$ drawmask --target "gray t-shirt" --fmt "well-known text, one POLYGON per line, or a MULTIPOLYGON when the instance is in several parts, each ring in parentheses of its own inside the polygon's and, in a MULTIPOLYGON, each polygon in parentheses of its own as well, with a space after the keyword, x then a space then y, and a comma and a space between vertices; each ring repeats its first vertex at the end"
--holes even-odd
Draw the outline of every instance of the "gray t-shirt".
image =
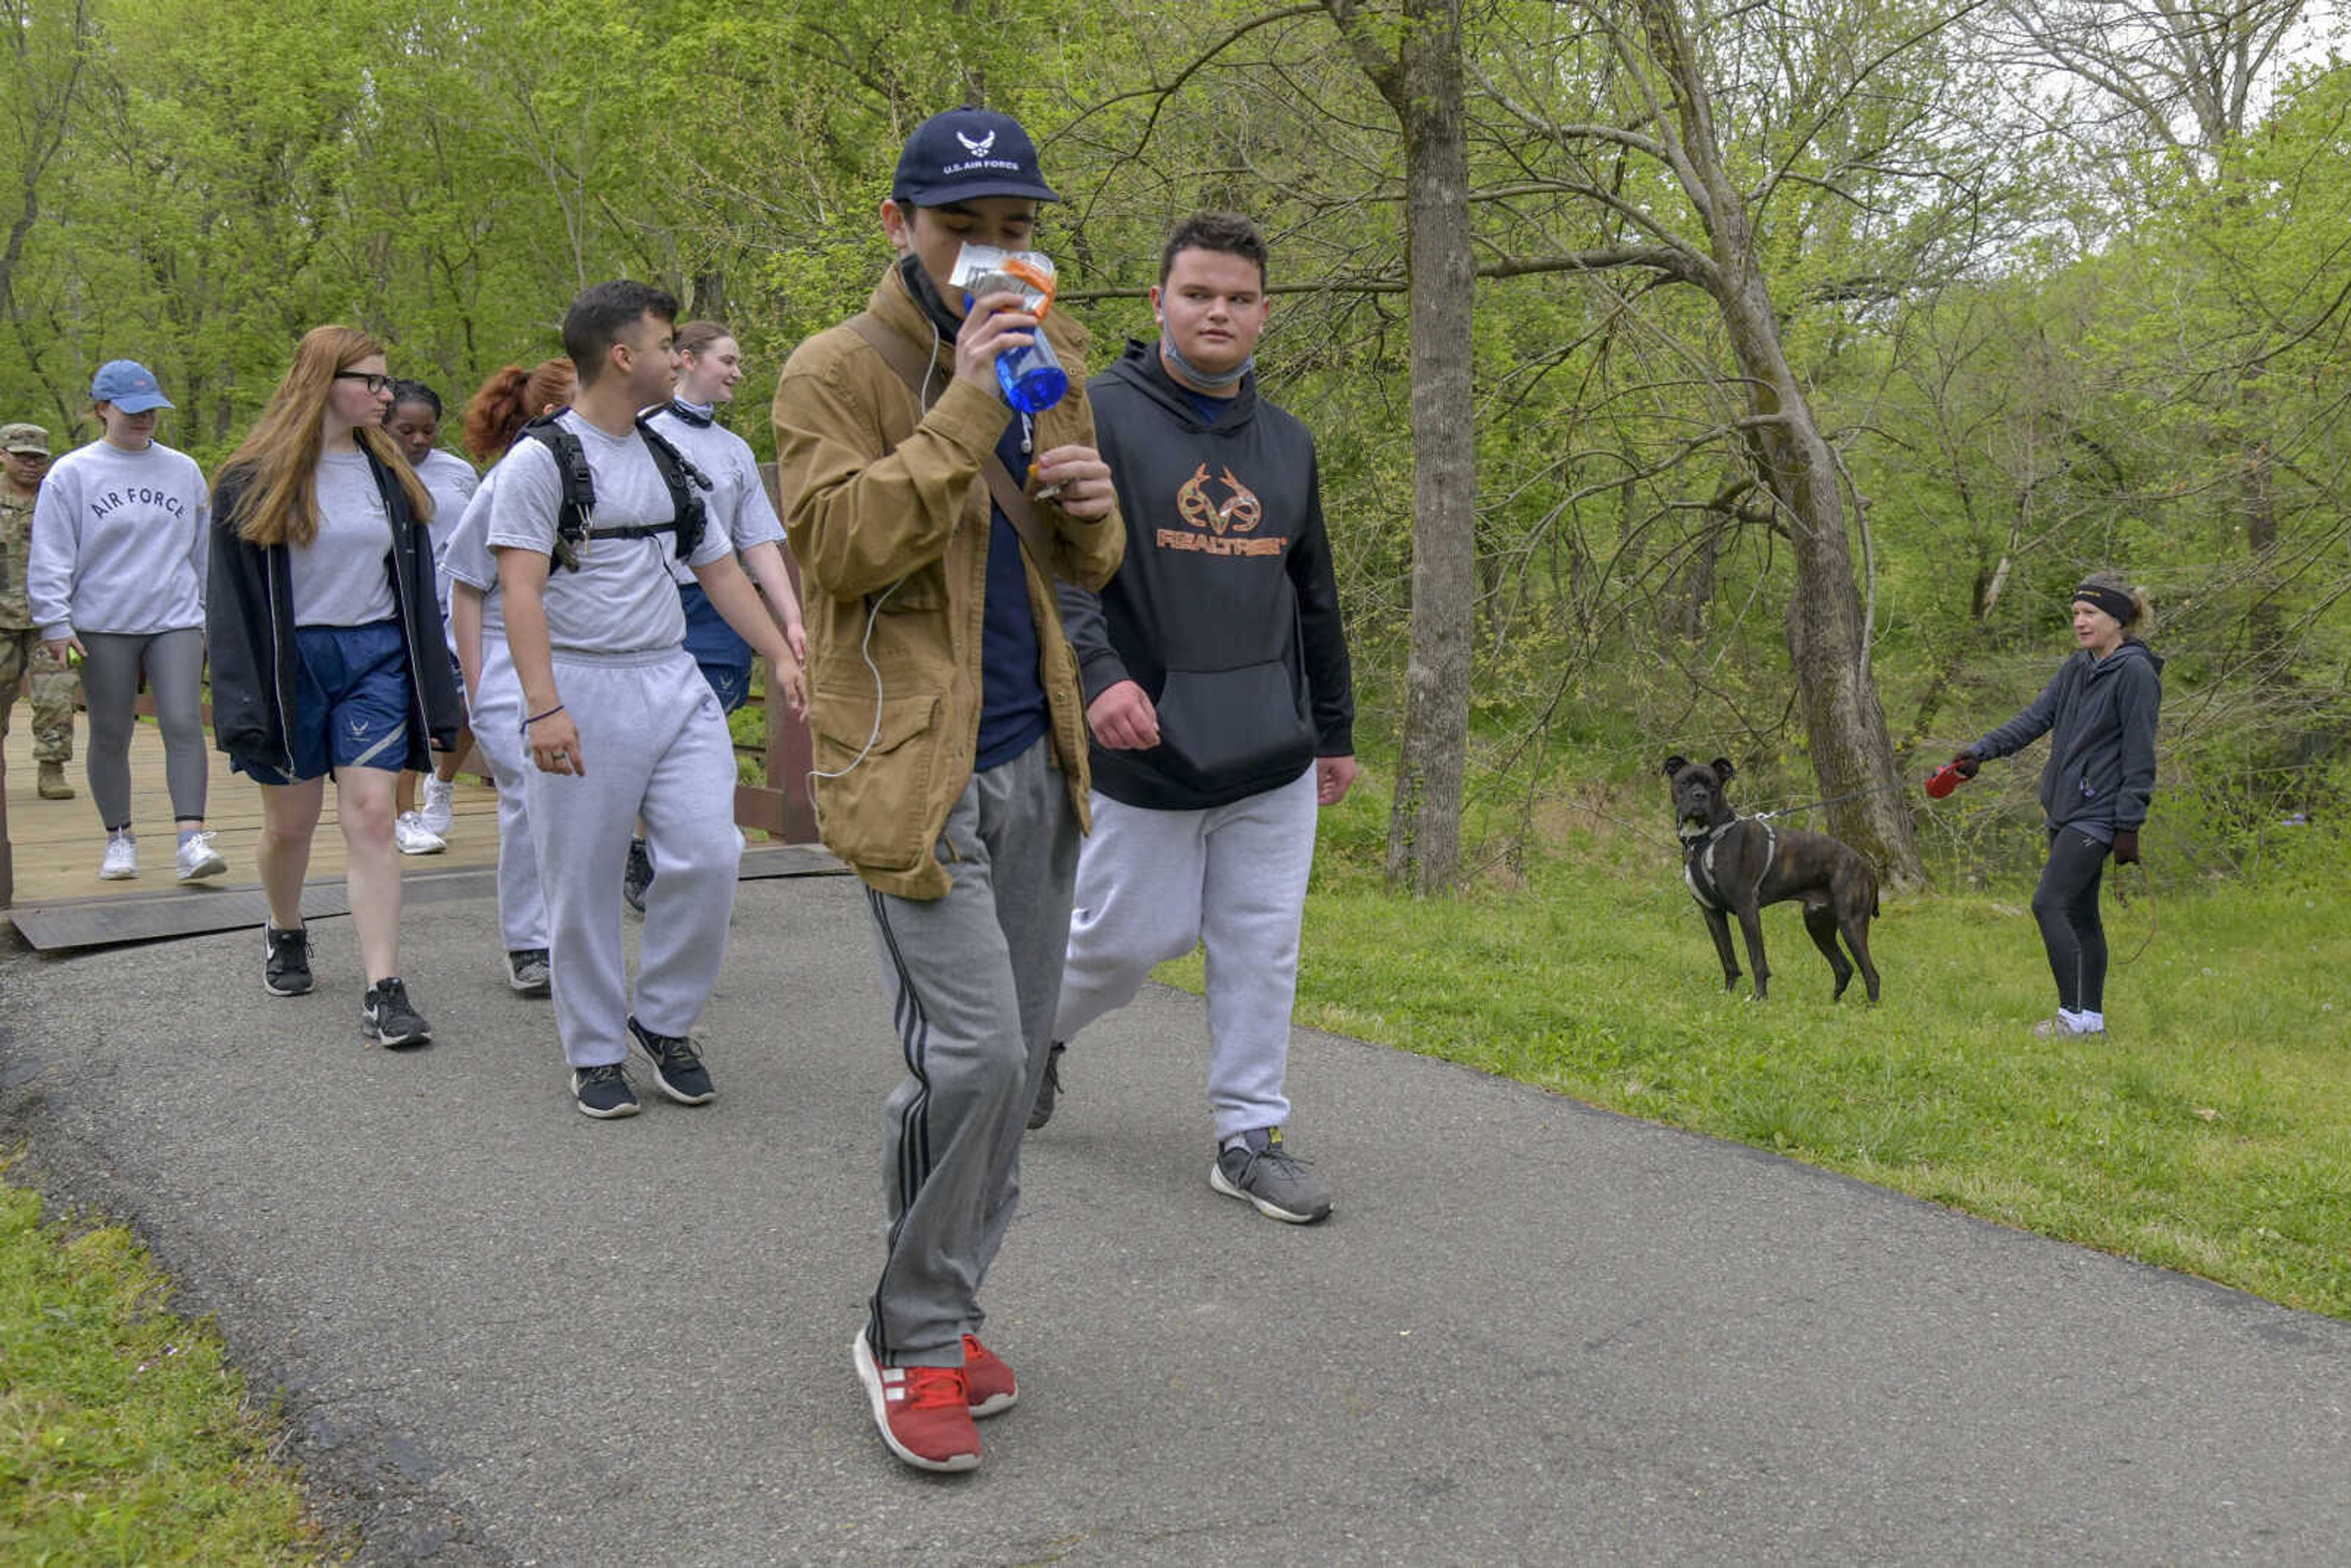
POLYGON ((482 592, 482 628, 485 635, 504 635, 503 611, 496 560, 486 542, 499 470, 495 467, 479 483, 478 488, 448 534, 441 551, 441 580, 445 584, 464 583, 482 592))
MULTIPOLYGON (((714 483, 705 498, 712 526, 726 529, 737 553, 763 543, 782 543, 787 536, 760 477, 754 452, 739 435, 716 424, 695 425, 664 407, 649 416, 648 423, 714 483)), ((681 584, 694 580, 691 570, 673 558, 672 575, 681 584)))
POLYGON ((319 529, 310 545, 290 547, 290 580, 297 626, 360 626, 392 619, 397 612, 389 561, 392 542, 386 504, 364 453, 323 453, 316 478, 319 529))
MULTIPOLYGON (((637 538, 594 538, 583 543, 579 570, 551 570, 544 596, 550 646, 557 653, 606 654, 636 653, 683 645, 685 629, 683 608, 666 564, 674 552, 674 536, 662 532, 637 538)), ((672 521, 671 496, 642 438, 633 429, 621 438, 606 434, 570 409, 558 417, 582 444, 593 482, 595 527, 659 526, 672 521)), ((491 549, 517 549, 548 555, 555 544, 562 489, 554 456, 542 441, 526 437, 500 463, 486 539, 491 549)), ((706 565, 727 555, 733 547, 724 529, 708 528, 691 561, 706 565)))
POLYGON ((444 450, 434 448, 414 468, 434 502, 434 512, 429 529, 436 559, 480 484, 479 476, 468 462, 444 450))
MULTIPOLYGON (((446 635, 449 607, 448 582, 444 572, 438 570, 447 543, 481 482, 471 464, 444 450, 434 448, 415 467, 435 506, 427 533, 436 567, 435 598, 446 635)), ((454 638, 449 638, 449 646, 454 655, 454 638)))

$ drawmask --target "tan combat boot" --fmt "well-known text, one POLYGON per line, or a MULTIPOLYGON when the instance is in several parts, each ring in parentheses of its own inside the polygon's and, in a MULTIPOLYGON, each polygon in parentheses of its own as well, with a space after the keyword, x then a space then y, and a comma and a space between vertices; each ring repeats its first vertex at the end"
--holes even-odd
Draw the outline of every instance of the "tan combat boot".
POLYGON ((66 778, 62 762, 46 761, 38 765, 37 790, 40 797, 48 800, 69 800, 75 798, 75 790, 66 778))

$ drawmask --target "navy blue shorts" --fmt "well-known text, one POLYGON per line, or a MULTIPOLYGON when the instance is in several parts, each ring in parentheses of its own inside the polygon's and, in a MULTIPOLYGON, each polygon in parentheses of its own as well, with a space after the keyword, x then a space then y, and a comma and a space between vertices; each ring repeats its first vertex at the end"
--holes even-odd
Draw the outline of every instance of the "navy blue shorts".
POLYGON ((686 619, 685 650, 696 664, 725 712, 731 713, 743 706, 748 696, 755 651, 722 617, 699 584, 681 584, 679 590, 686 619))
POLYGON ((355 627, 311 626, 296 630, 300 668, 290 738, 294 765, 291 777, 268 765, 235 762, 232 767, 262 783, 280 786, 330 775, 340 768, 365 767, 397 774, 408 765, 411 689, 404 635, 397 620, 355 627))

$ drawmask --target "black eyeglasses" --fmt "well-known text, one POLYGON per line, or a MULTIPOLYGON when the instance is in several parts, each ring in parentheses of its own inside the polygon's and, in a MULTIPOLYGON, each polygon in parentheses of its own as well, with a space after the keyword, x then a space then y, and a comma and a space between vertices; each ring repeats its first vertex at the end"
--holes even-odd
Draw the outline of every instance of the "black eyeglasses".
POLYGON ((392 387, 393 379, 387 374, 358 372, 351 371, 339 371, 333 373, 333 379, 356 381, 364 384, 368 392, 373 394, 385 392, 392 387))

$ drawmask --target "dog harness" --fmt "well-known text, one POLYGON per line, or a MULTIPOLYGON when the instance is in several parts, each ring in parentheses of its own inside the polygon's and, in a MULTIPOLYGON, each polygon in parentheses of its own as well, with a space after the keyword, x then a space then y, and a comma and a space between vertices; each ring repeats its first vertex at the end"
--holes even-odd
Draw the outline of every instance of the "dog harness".
POLYGON ((1776 853, 1776 831, 1765 819, 1733 817, 1700 836, 1686 839, 1685 880, 1695 900, 1710 912, 1728 915, 1733 906, 1722 897, 1714 868, 1715 852, 1723 837, 1744 822, 1753 821, 1761 827, 1766 836, 1752 891, 1758 894, 1776 853))

